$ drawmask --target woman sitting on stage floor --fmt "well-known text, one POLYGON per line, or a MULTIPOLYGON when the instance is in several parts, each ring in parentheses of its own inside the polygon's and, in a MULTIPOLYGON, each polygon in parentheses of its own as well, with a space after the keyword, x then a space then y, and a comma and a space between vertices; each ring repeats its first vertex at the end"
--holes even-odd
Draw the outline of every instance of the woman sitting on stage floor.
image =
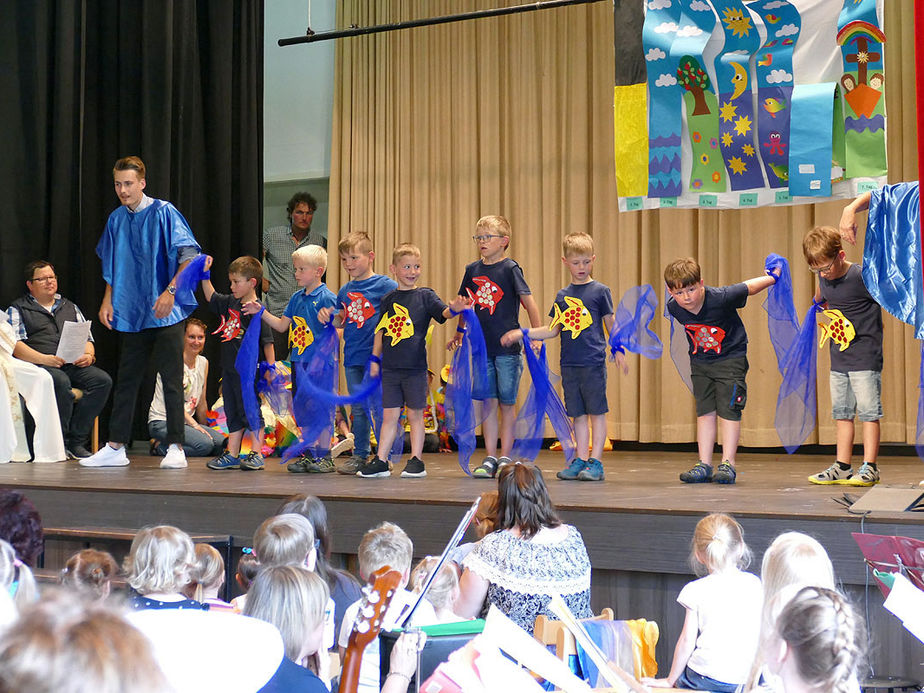
POLYGON ((536 618, 540 614, 554 617, 547 607, 552 595, 560 594, 578 619, 591 617, 590 600, 591 566, 581 534, 575 527, 562 524, 551 501, 540 469, 531 465, 517 463, 503 466, 498 474, 498 495, 497 530, 481 540, 463 561, 464 570, 460 582, 460 595, 454 611, 463 618, 479 617, 485 610, 485 601, 494 605, 531 635, 536 618))

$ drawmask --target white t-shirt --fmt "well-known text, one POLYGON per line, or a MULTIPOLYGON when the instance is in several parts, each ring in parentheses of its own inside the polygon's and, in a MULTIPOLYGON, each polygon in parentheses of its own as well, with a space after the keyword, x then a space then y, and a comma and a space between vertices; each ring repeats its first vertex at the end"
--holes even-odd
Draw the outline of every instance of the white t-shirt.
MULTIPOLYGON (((187 413, 194 417, 205 380, 205 373, 208 362, 206 358, 200 354, 196 356, 195 368, 190 368, 184 363, 183 386, 184 405, 187 413)), ((149 409, 148 422, 155 421, 163 421, 167 419, 165 407, 162 381, 159 372, 156 377, 154 395, 149 409)))
POLYGON ((682 589, 677 599, 678 603, 697 614, 698 632, 695 648, 687 665, 697 673, 725 683, 740 684, 746 681, 758 645, 762 602, 761 581, 753 574, 734 569, 720 573, 714 573, 689 583, 682 589))
MULTIPOLYGON (((380 689, 380 654, 379 641, 376 639, 367 645, 363 652, 357 693, 378 693, 380 689)), ((388 631, 393 629, 397 620, 417 599, 417 595, 405 589, 398 589, 394 595, 383 620, 383 630, 388 631)), ((350 605, 345 611, 339 635, 338 644, 345 649, 348 645, 352 628, 361 604, 361 600, 350 605)), ((425 598, 415 612, 411 623, 406 625, 424 626, 439 623, 430 601, 425 598)))

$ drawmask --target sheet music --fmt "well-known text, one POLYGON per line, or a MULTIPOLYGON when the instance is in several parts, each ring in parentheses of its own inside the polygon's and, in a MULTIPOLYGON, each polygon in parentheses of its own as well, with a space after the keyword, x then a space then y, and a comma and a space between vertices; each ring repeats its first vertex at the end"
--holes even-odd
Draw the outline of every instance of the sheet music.
POLYGON ((91 325, 91 321, 78 322, 72 321, 68 321, 64 323, 57 349, 56 355, 67 363, 73 363, 85 353, 86 345, 89 338, 91 325))

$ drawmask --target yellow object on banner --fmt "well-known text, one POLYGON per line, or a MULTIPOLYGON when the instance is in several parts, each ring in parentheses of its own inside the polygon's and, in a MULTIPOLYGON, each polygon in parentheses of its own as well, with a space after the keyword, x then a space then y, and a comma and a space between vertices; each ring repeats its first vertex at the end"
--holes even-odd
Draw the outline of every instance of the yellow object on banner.
POLYGON ((647 115, 647 83, 614 87, 615 164, 617 191, 620 197, 643 197, 648 195, 648 167, 649 161, 647 115))

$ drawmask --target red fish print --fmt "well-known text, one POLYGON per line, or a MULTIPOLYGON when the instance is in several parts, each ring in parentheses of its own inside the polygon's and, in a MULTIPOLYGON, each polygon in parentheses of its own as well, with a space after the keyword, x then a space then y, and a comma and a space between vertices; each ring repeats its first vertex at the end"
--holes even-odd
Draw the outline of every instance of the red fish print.
POLYGON ((482 309, 488 309, 489 314, 493 315, 494 311, 504 294, 501 288, 485 276, 481 276, 471 279, 478 287, 477 291, 473 293, 470 289, 466 289, 470 299, 474 302, 474 304, 482 309))
POLYGON ((687 324, 685 328, 694 348, 692 353, 696 354, 700 349, 704 352, 711 350, 717 354, 721 354, 721 348, 725 335, 725 331, 718 327, 699 324, 687 324))
POLYGON ((223 342, 231 341, 238 337, 243 332, 239 311, 232 309, 228 309, 228 319, 226 320, 224 316, 221 316, 221 321, 219 327, 211 334, 217 334, 221 336, 223 342))
POLYGON ((370 301, 360 292, 348 292, 347 296, 350 300, 350 304, 343 304, 345 311, 347 322, 351 322, 355 323, 357 327, 361 329, 367 320, 374 316, 375 310, 370 301))

